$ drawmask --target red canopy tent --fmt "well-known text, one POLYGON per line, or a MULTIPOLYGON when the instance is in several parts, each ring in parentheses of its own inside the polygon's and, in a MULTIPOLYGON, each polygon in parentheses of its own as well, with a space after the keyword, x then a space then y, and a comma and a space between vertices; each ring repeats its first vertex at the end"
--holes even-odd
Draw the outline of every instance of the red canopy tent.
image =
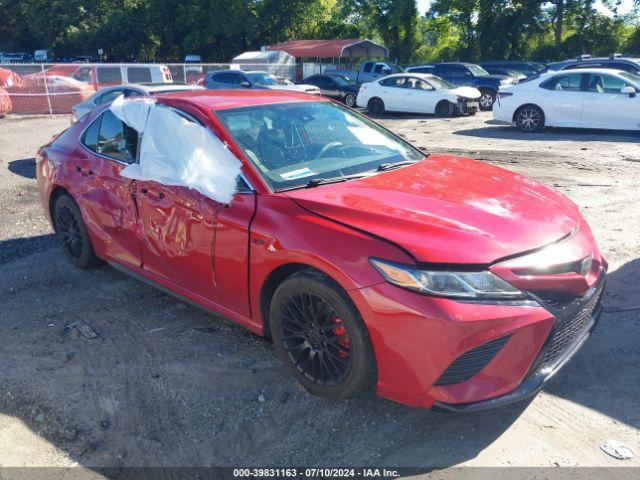
POLYGON ((288 53, 297 58, 362 58, 385 57, 389 54, 387 48, 367 39, 337 39, 335 40, 295 40, 286 42, 268 47, 268 50, 280 50, 288 53))

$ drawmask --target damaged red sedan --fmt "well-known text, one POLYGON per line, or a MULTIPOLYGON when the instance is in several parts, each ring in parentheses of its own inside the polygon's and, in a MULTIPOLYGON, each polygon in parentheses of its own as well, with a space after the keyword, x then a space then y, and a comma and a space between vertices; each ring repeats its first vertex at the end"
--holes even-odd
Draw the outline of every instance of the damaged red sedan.
MULTIPOLYGON (((409 405, 453 411, 470 411, 503 405, 532 395, 582 346, 598 319, 607 265, 576 205, 558 192, 532 180, 491 165, 450 155, 428 155, 361 115, 334 102, 292 92, 217 90, 160 95, 153 107, 178 116, 189 132, 203 131, 239 159, 238 170, 220 182, 232 183, 233 194, 223 201, 181 182, 143 179, 125 173, 150 161, 167 163, 166 172, 182 164, 181 153, 143 144, 152 137, 114 114, 113 106, 98 108, 39 150, 37 158, 38 185, 44 208, 70 261, 82 269, 104 262, 274 340, 275 349, 295 378, 312 393, 332 398, 346 398, 375 385, 379 395, 409 405)), ((165 129, 166 149, 182 140, 180 128, 165 129)), ((184 167, 186 177, 203 175, 184 167)))

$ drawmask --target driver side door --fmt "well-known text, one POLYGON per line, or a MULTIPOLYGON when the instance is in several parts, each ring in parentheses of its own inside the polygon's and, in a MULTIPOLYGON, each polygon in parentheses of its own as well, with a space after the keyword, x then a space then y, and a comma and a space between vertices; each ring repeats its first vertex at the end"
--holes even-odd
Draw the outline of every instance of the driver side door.
MULTIPOLYGON (((155 280, 183 296, 191 297, 200 303, 214 303, 216 308, 228 309, 231 316, 238 314, 248 317, 250 313, 248 301, 248 259, 249 227, 255 208, 255 192, 245 184, 238 183, 238 192, 229 204, 223 204, 208 197, 191 188, 161 184, 153 181, 136 181, 135 196, 139 214, 139 233, 141 244, 143 269, 155 280)), ((200 124, 204 123, 189 115, 182 115, 182 111, 174 110, 188 120, 200 124)), ((241 182, 245 180, 230 179, 241 182)))
POLYGON ((619 78, 610 74, 590 73, 586 83, 588 91, 585 95, 582 119, 582 127, 601 128, 638 129, 640 125, 640 98, 637 93, 634 97, 620 92, 624 86, 633 86, 619 78))

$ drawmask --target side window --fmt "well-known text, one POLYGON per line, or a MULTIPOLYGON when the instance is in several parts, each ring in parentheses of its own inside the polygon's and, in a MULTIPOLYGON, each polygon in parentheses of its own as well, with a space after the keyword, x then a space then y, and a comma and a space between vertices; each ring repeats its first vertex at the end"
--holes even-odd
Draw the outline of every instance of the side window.
POLYGON ((126 92, 125 90, 121 89, 116 89, 105 93, 99 96, 96 101, 96 105, 101 105, 103 104, 112 102, 114 100, 119 96, 126 92))
POLYGON ((404 87, 406 83, 406 77, 390 77, 392 78, 387 78, 380 81, 380 85, 387 87, 404 88, 404 87))
POLYGON ((136 157, 138 140, 138 135, 136 131, 126 125, 111 112, 108 110, 103 113, 99 131, 97 146, 97 152, 102 154, 127 163, 133 163, 136 157))
POLYGON ((97 77, 99 83, 122 83, 122 78, 121 71, 120 67, 97 67, 97 77))
POLYGON ((590 74, 589 79, 588 88, 589 92, 602 93, 620 93, 622 88, 629 85, 621 79, 610 75, 598 74, 590 74))
POLYGON ((332 84, 331 80, 325 77, 316 77, 314 80, 313 84, 319 87, 319 88, 323 88, 328 89, 326 88, 331 88, 332 84))
POLYGON ((433 73, 436 75, 444 77, 450 75, 450 70, 447 66, 441 65, 435 65, 433 73))
POLYGON ((376 74, 382 73, 382 71, 384 67, 385 66, 381 64, 377 64, 375 67, 374 72, 376 74))
POLYGON ((573 92, 577 92, 581 91, 581 82, 582 74, 576 73, 574 74, 570 74, 557 76, 546 81, 541 84, 540 87, 548 90, 563 91, 573 92))
POLYGON ((631 64, 623 62, 613 62, 605 64, 604 64, 603 68, 607 68, 626 71, 627 72, 636 74, 640 68, 631 64))
POLYGON ((413 77, 406 78, 405 87, 416 90, 424 90, 429 91, 433 89, 429 84, 421 79, 413 77))
POLYGON ((239 84, 242 82, 242 78, 240 75, 232 73, 223 73, 212 76, 212 80, 215 82, 229 84, 239 84))
POLYGON ((82 82, 90 82, 91 80, 91 68, 89 67, 80 67, 71 77, 75 79, 82 82))
POLYGON ((127 67, 127 75, 129 83, 148 83, 152 81, 151 71, 149 67, 127 67))
POLYGON ((81 141, 86 147, 95 152, 99 151, 98 150, 98 138, 101 120, 102 117, 99 117, 92 122, 92 123, 85 131, 81 139, 81 141))
POLYGON ((364 65, 364 73, 369 73, 372 71, 373 63, 371 62, 366 62, 364 65))
POLYGON ((449 69, 449 73, 452 77, 457 78, 464 78, 469 72, 467 68, 463 66, 454 65, 456 66, 450 66, 449 69))

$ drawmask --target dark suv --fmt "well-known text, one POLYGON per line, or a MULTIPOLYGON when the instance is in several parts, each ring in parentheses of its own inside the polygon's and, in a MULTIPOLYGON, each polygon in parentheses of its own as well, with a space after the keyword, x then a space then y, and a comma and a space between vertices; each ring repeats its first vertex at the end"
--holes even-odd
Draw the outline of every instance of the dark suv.
POLYGON ((619 70, 634 74, 640 75, 640 58, 616 57, 610 57, 608 58, 587 58, 571 60, 550 64, 549 68, 553 70, 568 70, 590 68, 603 68, 619 70))
POLYGON ((491 110, 500 86, 512 84, 514 80, 512 77, 504 75, 491 75, 484 69, 478 65, 469 63, 441 63, 435 65, 432 73, 452 83, 457 86, 471 86, 476 88, 482 93, 479 101, 481 110, 491 110))
POLYGON ((503 61, 491 61, 483 62, 479 65, 488 70, 495 69, 508 69, 520 72, 528 78, 534 77, 545 71, 546 71, 546 66, 536 62, 509 60, 505 60, 503 61))

